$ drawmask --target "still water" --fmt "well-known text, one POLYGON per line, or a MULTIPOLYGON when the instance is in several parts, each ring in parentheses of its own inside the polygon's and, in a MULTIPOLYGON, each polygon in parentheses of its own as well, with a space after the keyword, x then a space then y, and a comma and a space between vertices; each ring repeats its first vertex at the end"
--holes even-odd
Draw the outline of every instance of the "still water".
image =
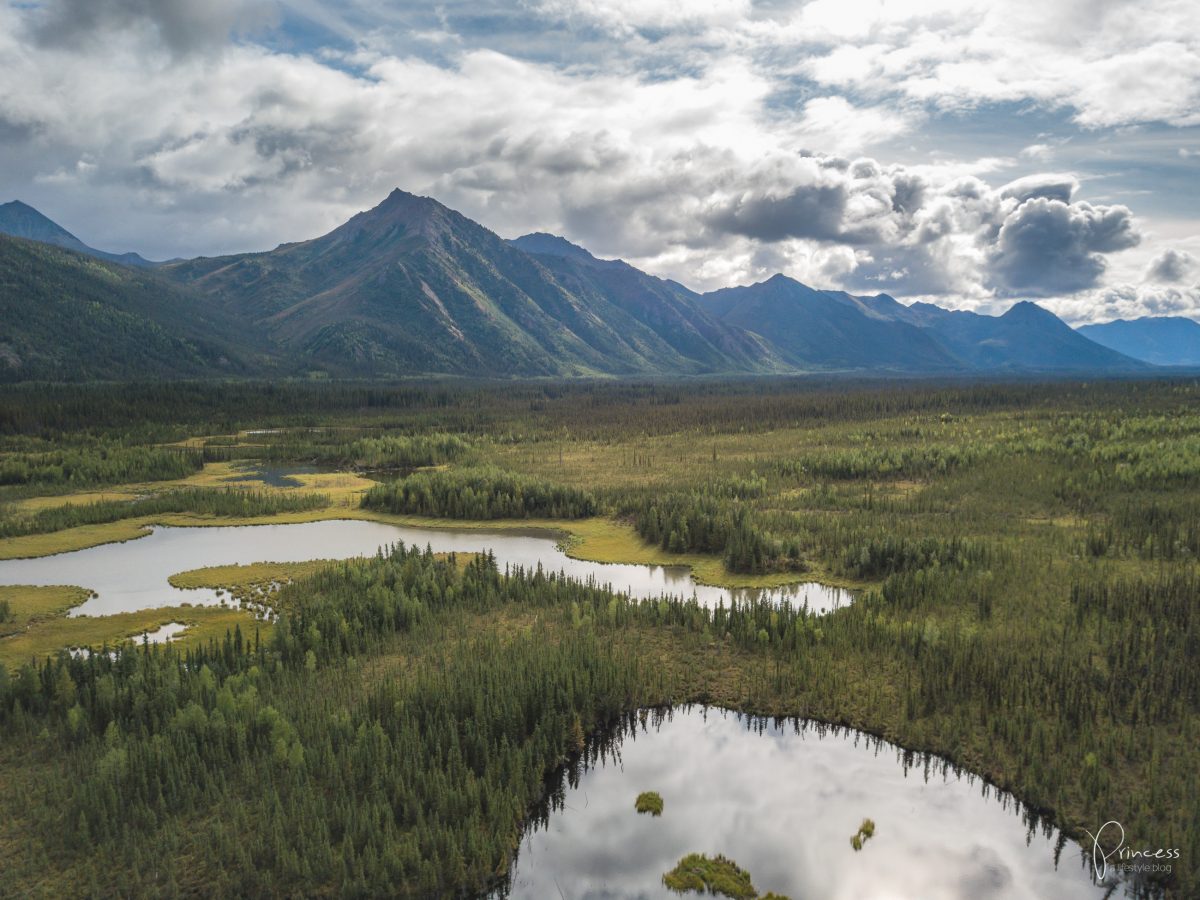
POLYGON ((147 537, 47 557, 0 561, 0 584, 56 585, 73 584, 93 590, 97 595, 74 609, 71 615, 100 615, 187 603, 212 605, 222 601, 213 589, 176 589, 168 583, 169 575, 206 566, 344 558, 374 554, 379 547, 401 542, 440 552, 470 552, 491 549, 502 570, 506 565, 560 571, 579 580, 592 579, 639 598, 659 597, 663 594, 693 596, 707 606, 760 597, 807 606, 814 612, 826 612, 852 601, 849 592, 813 583, 797 584, 770 590, 728 589, 696 584, 687 567, 605 564, 572 559, 556 546, 555 540, 542 533, 494 532, 406 527, 361 520, 334 520, 300 524, 218 527, 155 527, 147 537))
POLYGON ((918 900, 1012 900, 1098 898, 1106 892, 1093 884, 1077 844, 1046 828, 1030 828, 1017 802, 976 777, 957 774, 940 761, 911 753, 862 733, 793 720, 750 719, 717 709, 676 709, 665 721, 636 724, 593 746, 594 764, 565 778, 575 784, 559 789, 522 840, 507 895, 513 898, 680 898, 662 885, 661 877, 688 853, 725 854, 749 872, 756 890, 784 894, 795 900, 918 900), (636 814, 633 806, 638 793, 657 790, 665 800, 662 817, 636 814), (849 841, 865 817, 875 821, 875 834, 856 852, 849 841))

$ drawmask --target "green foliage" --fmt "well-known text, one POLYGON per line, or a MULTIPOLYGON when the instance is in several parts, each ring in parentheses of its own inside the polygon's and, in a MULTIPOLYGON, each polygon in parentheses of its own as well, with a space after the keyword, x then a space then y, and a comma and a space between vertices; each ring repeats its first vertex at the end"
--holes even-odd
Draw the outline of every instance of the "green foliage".
MULTIPOLYGON (((712 554, 726 554, 736 516, 766 543, 761 560, 788 559, 788 547, 823 572, 870 581, 852 605, 820 619, 782 605, 744 604, 710 610, 672 599, 636 603, 541 575, 502 577, 484 567, 442 577, 424 557, 345 564, 279 593, 279 635, 239 654, 234 640, 188 657, 169 647, 0 674, 0 770, 9 812, 29 840, 0 865, 0 894, 24 895, 34 885, 103 893, 166 893, 163 859, 188 859, 180 890, 226 894, 377 893, 402 885, 414 895, 439 895, 501 878, 523 816, 536 815, 551 756, 572 762, 612 710, 695 699, 741 709, 848 723, 968 765, 1075 835, 1115 817, 1135 841, 1181 848, 1171 887, 1179 897, 1197 894, 1200 804, 1195 802, 1200 699, 1197 677, 1197 490, 1191 455, 1200 427, 1195 380, 940 386, 803 382, 658 384, 159 385, 7 388, 0 392, 0 430, 6 455, 133 445, 270 425, 291 432, 216 440, 204 453, 347 460, 356 441, 456 435, 466 446, 456 465, 485 464, 594 495, 607 511, 656 515, 694 530, 712 554), (193 699, 211 723, 235 721, 232 735, 214 728, 213 744, 168 728, 193 699), (179 745, 165 765, 125 793, 133 761, 179 745), (191 679, 211 677, 213 695, 237 676, 234 710, 221 710, 191 679), (105 704, 131 709, 130 728, 93 719, 105 704), (260 705, 240 720, 235 708, 250 684, 260 705), (361 726, 374 767, 352 762, 361 726), (273 708, 283 723, 255 732, 262 705, 273 708)), ((414 460, 422 452, 414 440, 390 458, 414 460)), ((189 712, 177 724, 199 733, 199 716, 189 712)))
MULTIPOLYGON (((46 244, 0 235, 0 320, 6 324, 0 343, 0 383, 37 379, 63 381, 149 377, 232 376, 248 371, 247 359, 264 355, 254 347, 252 327, 149 271, 112 264, 46 244)), ((253 367, 260 373, 269 367, 259 365, 253 367)))
POLYGON ((681 893, 692 891, 713 893, 740 900, 753 900, 759 896, 751 881, 751 876, 746 870, 742 869, 732 860, 720 854, 711 858, 704 854, 692 853, 682 858, 672 870, 663 876, 663 882, 669 889, 681 893))
POLYGON ((74 658, 64 655, 0 680, 0 731, 10 740, 48 728, 54 746, 70 758, 70 772, 49 786, 41 816, 42 838, 71 859, 94 850, 121 862, 123 891, 151 891, 151 874, 131 863, 161 852, 175 824, 204 822, 215 853, 205 891, 248 893, 382 893, 422 896, 485 890, 504 870, 523 821, 544 791, 544 778, 574 753, 574 726, 594 730, 637 701, 637 686, 644 681, 636 658, 586 630, 552 641, 537 632, 514 644, 482 633, 468 651, 445 656, 402 679, 382 682, 348 707, 340 688, 353 673, 356 658, 390 637, 437 626, 448 616, 501 608, 516 601, 557 608, 601 594, 591 588, 538 575, 501 576, 486 556, 462 566, 419 551, 397 548, 384 557, 342 563, 280 592, 281 615, 269 645, 236 632, 202 650, 179 653, 168 645, 74 658))
POLYGON ((362 507, 390 513, 468 519, 527 518, 583 518, 597 514, 597 505, 593 496, 584 490, 556 485, 542 479, 505 472, 493 467, 415 473, 403 479, 372 487, 362 498, 362 507))
POLYGON ((741 502, 715 491, 703 490, 690 494, 656 494, 642 498, 639 504, 625 511, 632 514, 639 534, 646 540, 657 544, 665 551, 679 553, 708 553, 722 555, 729 571, 751 573, 782 571, 805 571, 797 542, 779 540, 769 536, 755 524, 749 511, 741 502))
POLYGON ((105 500, 82 504, 65 504, 39 510, 31 516, 0 521, 0 538, 52 532, 77 526, 107 523, 124 519, 173 513, 193 513, 201 515, 232 517, 251 517, 316 509, 329 504, 326 496, 314 493, 290 494, 232 489, 182 488, 125 501, 105 500))
POLYGON ((851 836, 851 845, 855 851, 860 851, 867 840, 874 836, 875 830, 875 823, 870 818, 865 818, 861 824, 855 835, 851 836))
POLYGON ((185 478, 202 468, 202 453, 174 448, 127 446, 111 441, 97 441, 73 448, 52 447, 41 451, 0 453, 0 486, 11 485, 64 486, 77 489, 110 484, 166 480, 185 478))
POLYGON ((655 817, 661 816, 664 806, 662 797, 659 793, 652 791, 647 791, 639 794, 635 802, 635 809, 639 814, 648 813, 655 817))

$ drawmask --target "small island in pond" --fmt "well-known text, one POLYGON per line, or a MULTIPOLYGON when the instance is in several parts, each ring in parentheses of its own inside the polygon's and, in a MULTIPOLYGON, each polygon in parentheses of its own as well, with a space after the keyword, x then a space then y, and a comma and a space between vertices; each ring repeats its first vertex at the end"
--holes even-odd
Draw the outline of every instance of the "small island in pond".
POLYGON ((750 873, 740 867, 732 860, 720 854, 711 858, 704 854, 692 853, 681 859, 675 868, 663 875, 663 883, 670 889, 681 893, 689 891, 702 892, 706 891, 739 900, 758 898, 758 893, 751 881, 750 873))
POLYGON ((647 791, 639 794, 636 800, 635 805, 636 811, 640 814, 648 813, 656 817, 661 815, 663 811, 663 800, 660 794, 654 791, 647 791))
POLYGON ((864 818, 856 834, 851 837, 851 845, 855 851, 861 851, 865 842, 875 834, 875 823, 869 818, 864 818))

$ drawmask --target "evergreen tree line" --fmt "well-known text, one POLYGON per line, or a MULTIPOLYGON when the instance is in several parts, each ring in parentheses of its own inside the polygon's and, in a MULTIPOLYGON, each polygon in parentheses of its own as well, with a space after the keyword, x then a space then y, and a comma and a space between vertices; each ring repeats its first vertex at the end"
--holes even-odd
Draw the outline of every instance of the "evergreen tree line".
POLYGON ((1028 383, 928 382, 916 384, 817 376, 689 382, 582 381, 552 384, 530 381, 413 380, 400 384, 288 381, 192 381, 65 385, 28 383, 0 386, 0 434, 71 434, 85 430, 125 433, 159 425, 180 438, 198 434, 231 433, 241 428, 322 426, 335 416, 361 424, 403 423, 412 429, 481 435, 493 433, 498 422, 528 434, 566 429, 581 437, 605 439, 634 427, 645 434, 661 434, 693 429, 710 433, 760 432, 799 424, 863 421, 918 414, 959 415, 1010 410, 1028 413, 1067 408, 1119 417, 1135 410, 1165 418, 1192 413, 1198 389, 1194 380, 1165 378, 1145 381, 1028 383))
POLYGON ((78 526, 108 523, 124 519, 173 513, 192 513, 200 515, 227 517, 244 517, 263 516, 316 509, 328 505, 328 496, 316 493, 288 493, 206 488, 181 488, 127 500, 103 500, 82 504, 69 503, 41 509, 29 516, 0 519, 0 539, 34 534, 49 533, 78 526))
POLYGON ((464 519, 530 518, 583 518, 596 515, 599 509, 596 499, 589 491, 555 484, 540 478, 506 472, 495 467, 484 467, 428 472, 417 472, 402 479, 374 486, 364 494, 361 502, 364 508, 390 513, 464 519))
POLYGON ((270 433, 249 435, 243 440, 226 437, 211 438, 205 441, 203 452, 206 461, 224 461, 250 458, 292 462, 308 462, 324 466, 362 470, 410 469, 442 465, 460 460, 470 448, 470 444, 458 435, 446 433, 406 434, 381 433, 371 434, 372 429, 349 428, 285 429, 270 433), (354 437, 354 432, 365 432, 366 436, 354 437))
POLYGON ((65 486, 75 489, 113 484, 185 478, 199 470, 203 465, 202 452, 167 448, 127 446, 108 440, 75 447, 47 449, 41 451, 11 452, 0 454, 0 486, 29 485, 57 487, 65 486))
POLYGON ((721 555, 730 572, 759 573, 782 571, 804 571, 805 567, 797 541, 775 539, 756 526, 752 513, 742 502, 701 490, 693 493, 651 494, 642 498, 638 504, 625 507, 624 513, 632 516, 638 533, 644 539, 674 553, 705 553, 721 555))

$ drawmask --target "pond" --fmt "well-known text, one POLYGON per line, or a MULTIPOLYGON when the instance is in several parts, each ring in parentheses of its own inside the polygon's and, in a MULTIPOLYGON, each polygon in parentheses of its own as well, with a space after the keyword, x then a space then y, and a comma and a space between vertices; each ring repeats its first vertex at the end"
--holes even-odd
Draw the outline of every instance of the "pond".
POLYGON ((234 470, 239 474, 223 479, 227 482, 259 482, 266 486, 278 488, 291 487, 302 487, 304 482, 294 476, 304 474, 312 474, 319 471, 315 466, 287 465, 260 463, 237 465, 234 470))
POLYGON ((100 615, 187 603, 212 605, 222 602, 214 589, 176 589, 167 582, 171 574, 202 567, 270 561, 287 562, 374 554, 378 548, 399 542, 431 547, 436 552, 470 552, 491 549, 502 569, 508 565, 559 571, 582 580, 592 579, 639 598, 659 597, 663 594, 693 596, 707 606, 758 597, 808 606, 813 612, 826 612, 852 601, 848 591, 813 583, 796 584, 770 590, 721 588, 695 583, 687 567, 605 564, 571 559, 546 534, 406 527, 361 520, 330 520, 302 524, 194 527, 154 527, 146 537, 46 557, 0 561, 0 584, 56 585, 73 584, 93 590, 97 594, 73 610, 71 615, 100 615))
MULTIPOLYGON (((135 643, 140 645, 144 642, 154 644, 161 644, 169 642, 182 633, 189 627, 186 623, 170 622, 155 629, 143 632, 130 638, 135 643)), ((90 656, 93 651, 89 648, 71 648, 69 652, 74 656, 90 656)), ((108 652, 110 656, 116 658, 116 650, 108 652)))
POLYGON ((591 766, 563 776, 569 787, 561 783, 522 840, 509 885, 498 895, 516 898, 680 898, 662 885, 661 877, 688 853, 724 854, 748 871, 759 893, 773 891, 793 898, 921 898, 927 900, 970 898, 1098 898, 1106 892, 1094 884, 1079 846, 1048 827, 1033 827, 1017 801, 978 778, 956 772, 938 759, 908 752, 860 732, 796 720, 756 720, 720 710, 691 707, 616 730, 608 739, 591 743, 591 766), (641 791, 658 791, 665 804, 660 818, 636 813, 635 800, 641 791), (856 852, 850 840, 866 817, 875 822, 875 832, 856 852))

